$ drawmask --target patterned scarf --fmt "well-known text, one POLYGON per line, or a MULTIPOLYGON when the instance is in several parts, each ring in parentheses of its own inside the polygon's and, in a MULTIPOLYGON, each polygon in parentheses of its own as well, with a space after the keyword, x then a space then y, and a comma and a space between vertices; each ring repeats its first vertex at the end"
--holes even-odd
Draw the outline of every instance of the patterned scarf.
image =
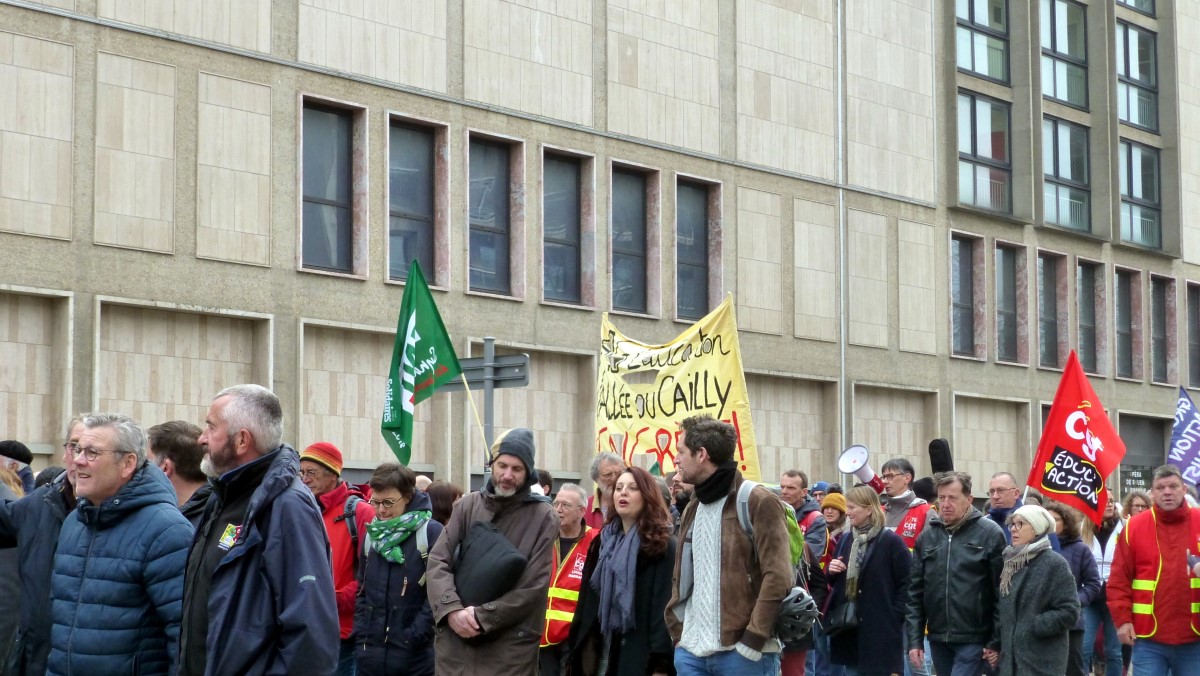
POLYGON ((398 564, 403 564, 405 560, 401 548, 402 543, 414 532, 420 528, 431 518, 431 511, 425 510, 409 511, 389 520, 376 519, 366 525, 371 541, 372 548, 387 561, 398 564))
POLYGON ((858 595, 858 580, 862 565, 868 549, 869 544, 882 530, 882 523, 875 523, 873 519, 870 524, 853 529, 853 538, 849 555, 845 592, 848 599, 855 600, 858 595))
POLYGON ((1002 596, 1009 596, 1011 583, 1014 576, 1030 561, 1045 551, 1052 548, 1048 537, 1044 534, 1033 542, 1020 546, 1010 546, 1005 549, 1003 555, 1004 561, 1000 584, 1000 591, 1002 596))

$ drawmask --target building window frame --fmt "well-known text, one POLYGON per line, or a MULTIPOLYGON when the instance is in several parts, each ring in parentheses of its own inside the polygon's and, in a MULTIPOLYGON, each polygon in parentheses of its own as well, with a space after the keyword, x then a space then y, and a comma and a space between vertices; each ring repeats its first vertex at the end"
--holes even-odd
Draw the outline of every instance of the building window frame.
POLYGON ((1148 0, 1149 8, 1148 10, 1141 7, 1137 6, 1136 1, 1124 0, 1116 0, 1116 4, 1121 7, 1124 7, 1141 14, 1152 17, 1156 17, 1156 5, 1155 0, 1148 0))
MULTIPOLYGON (((1086 127, 1046 115, 1043 119, 1043 177, 1044 181, 1043 198, 1043 215, 1046 223, 1082 232, 1091 232, 1090 169, 1090 130, 1086 127), (1082 181, 1075 177, 1063 177, 1064 173, 1074 174, 1070 156, 1066 160, 1067 171, 1065 172, 1062 155, 1064 130, 1070 134, 1078 132, 1082 133, 1083 147, 1082 181), (1073 216, 1068 216, 1065 222, 1056 215, 1061 213, 1065 202, 1069 214, 1080 212, 1083 222, 1075 225, 1073 216), (1049 215, 1051 202, 1054 206, 1054 220, 1049 215), (1082 198, 1082 206, 1077 207, 1078 198, 1082 198)), ((1072 146, 1073 137, 1068 136, 1066 142, 1068 147, 1072 146)))
POLYGON ((661 173, 659 169, 619 159, 611 159, 609 163, 608 204, 609 226, 608 267, 610 284, 609 307, 611 312, 635 316, 656 318, 661 316, 661 280, 662 276, 661 253, 661 173), (629 247, 623 250, 614 242, 619 227, 614 222, 621 210, 617 204, 616 182, 614 177, 618 173, 638 175, 644 183, 644 194, 642 214, 644 226, 643 248, 638 252, 637 247, 629 247), (616 298, 617 258, 622 255, 642 259, 643 266, 644 308, 619 306, 616 298))
MULTIPOLYGON (((1120 242, 1157 250, 1162 250, 1162 192, 1161 149, 1124 138, 1120 138, 1118 148, 1120 211, 1120 242), (1133 194, 1133 183, 1135 175, 1135 150, 1139 153, 1148 154, 1152 157, 1155 188, 1154 200, 1133 194), (1154 219, 1145 219, 1146 214, 1153 214, 1154 219), (1148 238, 1145 233, 1148 228, 1152 231, 1148 238), (1135 222, 1140 223, 1139 229, 1134 228, 1135 222)), ((1145 182, 1139 177, 1140 184, 1145 182)))
POLYGON ((721 300, 721 267, 722 183, 713 180, 682 173, 675 173, 675 221, 673 229, 675 260, 675 320, 682 322, 693 322, 708 314, 721 300), (701 265, 701 257, 693 255, 686 263, 681 256, 681 246, 689 245, 680 235, 680 186, 703 189, 706 193, 706 228, 704 266, 701 265), (705 291, 706 309, 697 316, 682 311, 684 288, 682 281, 684 271, 690 271, 693 278, 705 279, 707 287, 705 291))
POLYGON ((1189 281, 1186 284, 1188 362, 1188 370, 1189 374, 1188 383, 1189 388, 1200 388, 1200 284, 1189 281))
POLYGON ((1037 251, 1037 268, 1036 287, 1038 315, 1038 368, 1061 370, 1066 363, 1069 347, 1068 298, 1068 257, 1062 253, 1041 250, 1037 251), (1052 270, 1053 278, 1047 282, 1046 270, 1052 270))
MULTIPOLYGON (((367 279, 369 272, 369 202, 367 177, 369 173, 367 107, 353 102, 302 92, 297 95, 297 123, 298 167, 296 182, 297 189, 296 268, 300 272, 354 279, 367 279), (347 169, 348 175, 343 179, 349 182, 345 199, 330 199, 307 194, 305 184, 305 118, 308 110, 346 116, 349 120, 347 169), (332 264, 322 265, 312 261, 312 255, 305 256, 306 229, 311 231, 315 224, 311 222, 306 228, 305 207, 309 204, 346 210, 348 233, 338 233, 339 239, 344 238, 342 244, 349 249, 345 265, 332 264)), ((309 238, 317 233, 309 232, 309 238)))
POLYGON ((993 277, 994 311, 992 315, 995 340, 995 358, 998 363, 1015 364, 1026 364, 1028 360, 1028 342, 1019 329, 1023 322, 1028 305, 1028 275, 1026 249, 1017 243, 997 240, 993 249, 993 277))
POLYGON ((1042 93, 1044 97, 1059 103, 1085 111, 1089 109, 1088 67, 1087 60, 1088 41, 1087 32, 1087 6, 1072 0, 1041 0, 1043 36, 1041 46, 1042 78, 1042 93), (1058 32, 1059 6, 1078 9, 1082 13, 1083 25, 1083 58, 1078 57, 1060 49, 1058 32), (1071 72, 1082 73, 1082 101, 1075 101, 1070 98, 1070 89, 1069 80, 1071 72), (1067 96, 1059 96, 1058 81, 1059 66, 1068 74, 1067 96), (1047 63, 1051 68, 1047 79, 1047 63), (1049 45, 1045 44, 1048 30, 1049 45))
POLYGON ((1106 285, 1105 264, 1101 262, 1079 258, 1076 262, 1074 271, 1075 289, 1074 298, 1076 306, 1076 350, 1081 366, 1086 373, 1103 376, 1107 371, 1107 358, 1108 342, 1106 312, 1108 291, 1106 285), (1086 344, 1090 339, 1090 349, 1086 344))
POLYGON ((985 358, 987 333, 984 313, 986 309, 984 286, 984 237, 967 232, 951 231, 949 246, 950 253, 949 280, 951 314, 950 319, 950 344, 952 357, 981 360, 985 358))
POLYGON ((1008 85, 1011 78, 1011 63, 1008 27, 1010 19, 1009 5, 1008 0, 1001 0, 1004 10, 1004 30, 998 30, 985 23, 978 22, 976 0, 957 0, 955 9, 956 27, 956 64, 958 71, 986 80, 1008 85), (1002 47, 1001 66, 1003 73, 999 78, 987 71, 976 68, 980 40, 985 51, 991 43, 997 43, 1002 47), (960 63, 962 56, 960 52, 965 40, 969 57, 966 65, 960 63), (967 16, 962 16, 965 8, 967 16))
POLYGON ((1010 103, 971 91, 960 89, 957 94, 958 116, 958 158, 959 204, 998 213, 1012 214, 1013 167, 1011 159, 1012 137, 1012 120, 1010 103), (980 155, 979 104, 986 104, 1004 112, 1007 127, 1004 133, 1003 160, 980 155), (982 202, 979 197, 980 179, 987 181, 988 201, 982 202), (969 127, 966 131, 961 128, 964 118, 962 107, 964 103, 969 107, 966 116, 969 127), (1000 205, 996 205, 998 189, 1000 205), (1003 177, 1004 181, 996 182, 997 177, 1003 177))
POLYGON ((391 284, 402 284, 406 283, 407 267, 400 273, 400 266, 407 266, 407 261, 392 261, 393 218, 410 218, 429 222, 430 231, 432 267, 423 267, 423 273, 430 288, 448 289, 450 285, 450 203, 451 169, 449 159, 450 130, 448 124, 388 110, 386 114, 387 130, 385 154, 388 166, 388 179, 384 187, 384 213, 388 214, 385 225, 385 257, 387 272, 385 282, 391 284), (393 205, 393 165, 392 160, 394 127, 430 133, 432 137, 431 180, 431 220, 424 214, 410 213, 393 205))
POLYGON ((1141 272, 1133 269, 1116 267, 1113 276, 1114 284, 1113 321, 1115 346, 1114 353, 1114 374, 1118 379, 1135 380, 1142 380, 1144 363, 1142 289, 1141 272))
POLYGON ((1175 280, 1169 277, 1151 274, 1150 279, 1149 315, 1150 327, 1150 379, 1152 383, 1168 384, 1176 381, 1177 363, 1175 344, 1171 337, 1176 335, 1176 324, 1177 318, 1175 288, 1175 280))
POLYGON ((1160 125, 1159 104, 1159 75, 1158 34, 1145 28, 1119 19, 1116 24, 1117 97, 1118 101, 1118 119, 1120 123, 1158 134, 1160 125), (1151 52, 1153 56, 1153 62, 1149 80, 1135 78, 1129 75, 1133 57, 1131 53, 1130 33, 1138 34, 1139 39, 1151 39, 1151 52), (1133 95, 1138 92, 1145 92, 1153 110, 1148 114, 1153 117, 1151 125, 1130 119, 1131 106, 1136 102, 1133 95))
POLYGON ((547 144, 541 144, 542 163, 540 181, 541 205, 541 234, 542 304, 593 309, 595 304, 596 270, 595 257, 595 155, 547 144), (577 213, 577 238, 573 242, 568 238, 550 237, 547 227, 547 177, 546 170, 548 161, 563 161, 577 164, 579 173, 577 189, 578 206, 577 213), (548 294, 547 276, 549 272, 547 246, 575 247, 577 282, 577 297, 553 297, 548 294))
POLYGON ((465 172, 467 179, 466 202, 467 251, 466 262, 466 293, 523 301, 525 294, 525 144, 523 139, 467 128, 465 150, 466 155, 465 172), (476 283, 471 276, 475 271, 472 258, 475 236, 504 235, 506 230, 495 226, 489 227, 481 217, 477 218, 479 211, 474 205, 474 201, 485 200, 494 187, 478 188, 473 194, 472 189, 476 180, 471 178, 471 165, 472 147, 477 145, 481 149, 506 147, 508 155, 507 170, 508 175, 507 196, 508 222, 503 243, 507 246, 507 279, 490 286, 476 283))

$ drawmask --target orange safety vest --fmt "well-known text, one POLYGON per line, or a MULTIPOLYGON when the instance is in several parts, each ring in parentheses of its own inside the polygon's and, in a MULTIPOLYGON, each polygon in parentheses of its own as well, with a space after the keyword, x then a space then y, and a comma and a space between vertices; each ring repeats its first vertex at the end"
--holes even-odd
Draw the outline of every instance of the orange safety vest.
MULTIPOLYGON (((1151 508, 1149 518, 1131 519, 1124 529, 1123 536, 1130 551, 1135 553, 1135 566, 1131 582, 1133 623, 1136 635, 1142 638, 1154 637, 1158 629, 1158 620, 1155 614, 1155 598, 1161 574, 1162 562, 1159 546, 1155 511, 1151 508)), ((1191 620, 1190 626, 1195 634, 1200 635, 1200 579, 1189 573, 1191 620)), ((1187 554, 1197 555, 1200 547, 1200 509, 1190 509, 1190 522, 1193 536, 1187 554)), ((1169 594, 1175 590, 1163 590, 1169 594)))
POLYGON ((593 540, 602 530, 585 526, 583 532, 578 540, 560 561, 559 542, 555 539, 554 548, 555 573, 548 591, 545 624, 540 647, 546 647, 561 643, 567 639, 571 623, 578 604, 584 566, 588 549, 593 540))

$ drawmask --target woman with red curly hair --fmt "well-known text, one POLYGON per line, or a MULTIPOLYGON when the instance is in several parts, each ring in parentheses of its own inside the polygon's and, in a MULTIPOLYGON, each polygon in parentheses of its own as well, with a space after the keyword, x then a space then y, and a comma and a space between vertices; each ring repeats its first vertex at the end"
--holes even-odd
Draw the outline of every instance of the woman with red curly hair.
POLYGON ((672 643, 665 625, 664 613, 671 591, 671 580, 675 556, 675 543, 671 536, 671 520, 660 492, 650 474, 638 467, 624 469, 613 488, 613 507, 599 537, 595 538, 589 548, 583 574, 579 604, 573 619, 568 640, 567 673, 573 676, 646 675, 675 674, 672 643))

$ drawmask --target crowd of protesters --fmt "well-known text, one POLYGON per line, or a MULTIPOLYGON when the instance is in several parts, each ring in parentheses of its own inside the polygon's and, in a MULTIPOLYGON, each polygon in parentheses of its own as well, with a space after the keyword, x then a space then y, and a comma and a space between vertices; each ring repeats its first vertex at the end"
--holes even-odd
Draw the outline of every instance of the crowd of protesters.
MULTIPOLYGON (((915 676, 1044 675, 1200 675, 1200 509, 1189 503, 1181 473, 1169 464, 1155 470, 1151 490, 1108 500, 1099 525, 1069 506, 1026 493, 1008 472, 989 477, 987 506, 976 508, 971 475, 950 469, 922 479, 904 457, 886 460, 876 486, 814 482, 798 468, 782 473, 777 489, 745 481, 734 458, 736 432, 727 424, 701 415, 681 422, 673 475, 666 482, 610 453, 598 453, 591 466, 592 492, 537 469, 534 432, 519 428, 502 433, 489 450, 489 477, 483 489, 469 493, 391 462, 378 465, 365 485, 345 481, 341 449, 322 440, 299 452, 284 442, 282 407, 276 395, 258 385, 238 385, 216 393, 201 427, 181 420, 145 428, 126 415, 96 412, 73 418, 65 426, 63 465, 32 476, 30 450, 18 441, 0 441, 0 674, 278 674, 815 675, 902 674, 915 676)), ((949 457, 949 446, 937 439, 930 450, 949 457)))

